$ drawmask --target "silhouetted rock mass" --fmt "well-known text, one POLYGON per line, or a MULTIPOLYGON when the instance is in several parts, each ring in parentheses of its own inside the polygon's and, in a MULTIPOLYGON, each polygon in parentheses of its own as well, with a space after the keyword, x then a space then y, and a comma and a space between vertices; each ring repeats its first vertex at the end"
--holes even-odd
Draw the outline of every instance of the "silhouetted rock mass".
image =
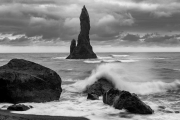
POLYGON ((98 96, 101 96, 109 90, 115 87, 114 86, 114 85, 105 78, 99 78, 101 79, 97 79, 99 80, 97 81, 93 84, 87 87, 86 93, 87 92, 89 94, 93 95, 94 94, 98 96))
POLYGON ((81 30, 79 35, 78 38, 77 47, 76 45, 76 41, 73 39, 71 42, 70 51, 70 55, 66 58, 69 59, 88 59, 97 58, 96 54, 94 53, 91 45, 90 44, 89 32, 90 30, 90 21, 88 12, 85 6, 82 9, 82 11, 80 17, 80 22, 81 30))
POLYGON ((153 114, 154 112, 151 108, 151 107, 147 105, 142 101, 140 100, 136 94, 128 92, 129 91, 121 91, 117 89, 115 89, 115 85, 109 80, 105 78, 99 78, 96 82, 89 86, 87 86, 86 90, 83 92, 86 92, 88 94, 87 99, 92 100, 97 100, 100 98, 98 97, 103 95, 103 101, 104 103, 114 107, 115 108, 120 110, 124 109, 129 112, 131 113, 140 114, 153 114))
POLYGON ((70 49, 70 53, 71 55, 76 47, 76 40, 74 38, 71 42, 70 49))
POLYGON ((61 83, 61 79, 59 75, 54 71, 48 68, 36 63, 22 59, 12 59, 5 65, 0 67, 0 93, 1 97, 0 98, 0 102, 20 103, 21 102, 44 102, 56 100, 59 100, 61 92, 62 92, 61 83))
POLYGON ((117 109, 121 110, 124 109, 131 113, 140 114, 153 114, 154 112, 151 108, 151 107, 147 105, 142 101, 140 100, 136 94, 128 92, 129 91, 120 91, 116 89, 112 88, 103 95, 103 101, 104 103, 112 106, 117 109))
POLYGON ((29 106, 22 104, 14 104, 16 105, 12 105, 7 108, 7 110, 14 111, 25 111, 30 109, 34 107, 30 106, 29 106))

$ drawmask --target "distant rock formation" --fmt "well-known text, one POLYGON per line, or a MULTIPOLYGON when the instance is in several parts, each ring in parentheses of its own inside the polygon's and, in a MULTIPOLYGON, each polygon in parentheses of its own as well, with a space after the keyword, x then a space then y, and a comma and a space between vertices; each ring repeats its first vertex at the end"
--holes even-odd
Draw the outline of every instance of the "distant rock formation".
POLYGON ((22 59, 12 59, 5 65, 0 67, 0 93, 1 97, 0 98, 0 102, 20 103, 23 102, 44 102, 56 100, 59 100, 61 92, 62 92, 61 83, 61 79, 59 75, 54 71, 48 68, 33 62, 22 59))
POLYGON ((76 47, 76 40, 74 38, 71 42, 70 49, 70 53, 71 55, 76 47))
POLYGON ((76 47, 76 41, 73 39, 71 42, 70 51, 70 55, 65 59, 88 59, 97 58, 96 54, 94 53, 91 45, 90 44, 89 32, 90 30, 90 21, 88 12, 85 6, 82 9, 82 11, 80 17, 80 23, 81 29, 80 33, 78 37, 78 42, 76 47))

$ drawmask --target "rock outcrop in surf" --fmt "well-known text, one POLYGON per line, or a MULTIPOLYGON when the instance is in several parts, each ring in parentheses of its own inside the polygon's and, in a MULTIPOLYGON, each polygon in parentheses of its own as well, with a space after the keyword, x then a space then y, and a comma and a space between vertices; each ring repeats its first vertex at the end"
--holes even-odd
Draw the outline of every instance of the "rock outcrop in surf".
POLYGON ((101 96, 110 89, 114 87, 112 84, 113 83, 111 83, 105 78, 101 78, 93 84, 91 86, 87 87, 87 93, 90 95, 95 96, 93 95, 100 96, 101 96))
POLYGON ((29 106, 22 104, 14 104, 16 105, 12 105, 7 108, 7 110, 14 111, 25 111, 30 109, 34 107, 30 106, 29 106))
POLYGON ((59 75, 54 71, 50 69, 36 63, 22 59, 12 59, 5 65, 0 67, 0 93, 1 97, 0 98, 0 102, 20 103, 21 102, 44 102, 56 100, 59 100, 61 92, 62 92, 61 83, 61 79, 59 75))
POLYGON ((129 112, 137 114, 153 114, 154 112, 150 107, 140 100, 136 94, 131 94, 130 92, 126 91, 120 91, 116 89, 110 89, 110 90, 106 92, 103 96, 103 101, 105 104, 112 105, 114 108, 119 109, 124 109, 128 111, 129 112))
POLYGON ((81 29, 80 33, 78 37, 77 45, 76 46, 76 41, 74 39, 71 41, 70 50, 70 55, 65 59, 90 59, 97 58, 96 54, 93 51, 92 47, 90 43, 89 33, 90 29, 90 20, 88 12, 85 6, 82 9, 82 11, 80 17, 80 23, 81 29))
POLYGON ((105 78, 101 78, 93 84, 87 87, 86 91, 88 94, 88 95, 87 99, 96 100, 98 99, 98 97, 103 95, 103 101, 104 103, 112 106, 117 109, 124 109, 128 111, 129 112, 137 114, 153 114, 154 112, 150 107, 140 100, 136 94, 131 94, 130 92, 126 91, 122 91, 115 89, 115 86, 105 78))

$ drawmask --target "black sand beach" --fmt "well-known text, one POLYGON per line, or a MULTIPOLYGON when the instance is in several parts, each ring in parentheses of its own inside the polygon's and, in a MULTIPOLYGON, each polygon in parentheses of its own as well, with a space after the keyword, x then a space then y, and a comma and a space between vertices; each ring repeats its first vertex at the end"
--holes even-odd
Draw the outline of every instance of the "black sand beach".
POLYGON ((72 117, 58 116, 54 116, 38 115, 29 115, 19 114, 11 113, 10 111, 4 110, 0 110, 0 120, 88 120, 87 118, 77 117, 72 117))

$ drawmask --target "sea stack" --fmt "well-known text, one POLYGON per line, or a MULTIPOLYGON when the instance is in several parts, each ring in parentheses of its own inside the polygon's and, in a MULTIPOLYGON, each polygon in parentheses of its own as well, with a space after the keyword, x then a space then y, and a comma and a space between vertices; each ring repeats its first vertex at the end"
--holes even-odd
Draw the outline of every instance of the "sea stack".
POLYGON ((73 39, 71 42, 70 49, 70 55, 65 59, 90 59, 97 58, 96 54, 93 51, 92 47, 90 43, 89 33, 90 29, 90 21, 88 12, 85 6, 82 9, 82 11, 80 17, 80 23, 81 29, 80 33, 78 37, 77 46, 76 44, 76 40, 73 39))

